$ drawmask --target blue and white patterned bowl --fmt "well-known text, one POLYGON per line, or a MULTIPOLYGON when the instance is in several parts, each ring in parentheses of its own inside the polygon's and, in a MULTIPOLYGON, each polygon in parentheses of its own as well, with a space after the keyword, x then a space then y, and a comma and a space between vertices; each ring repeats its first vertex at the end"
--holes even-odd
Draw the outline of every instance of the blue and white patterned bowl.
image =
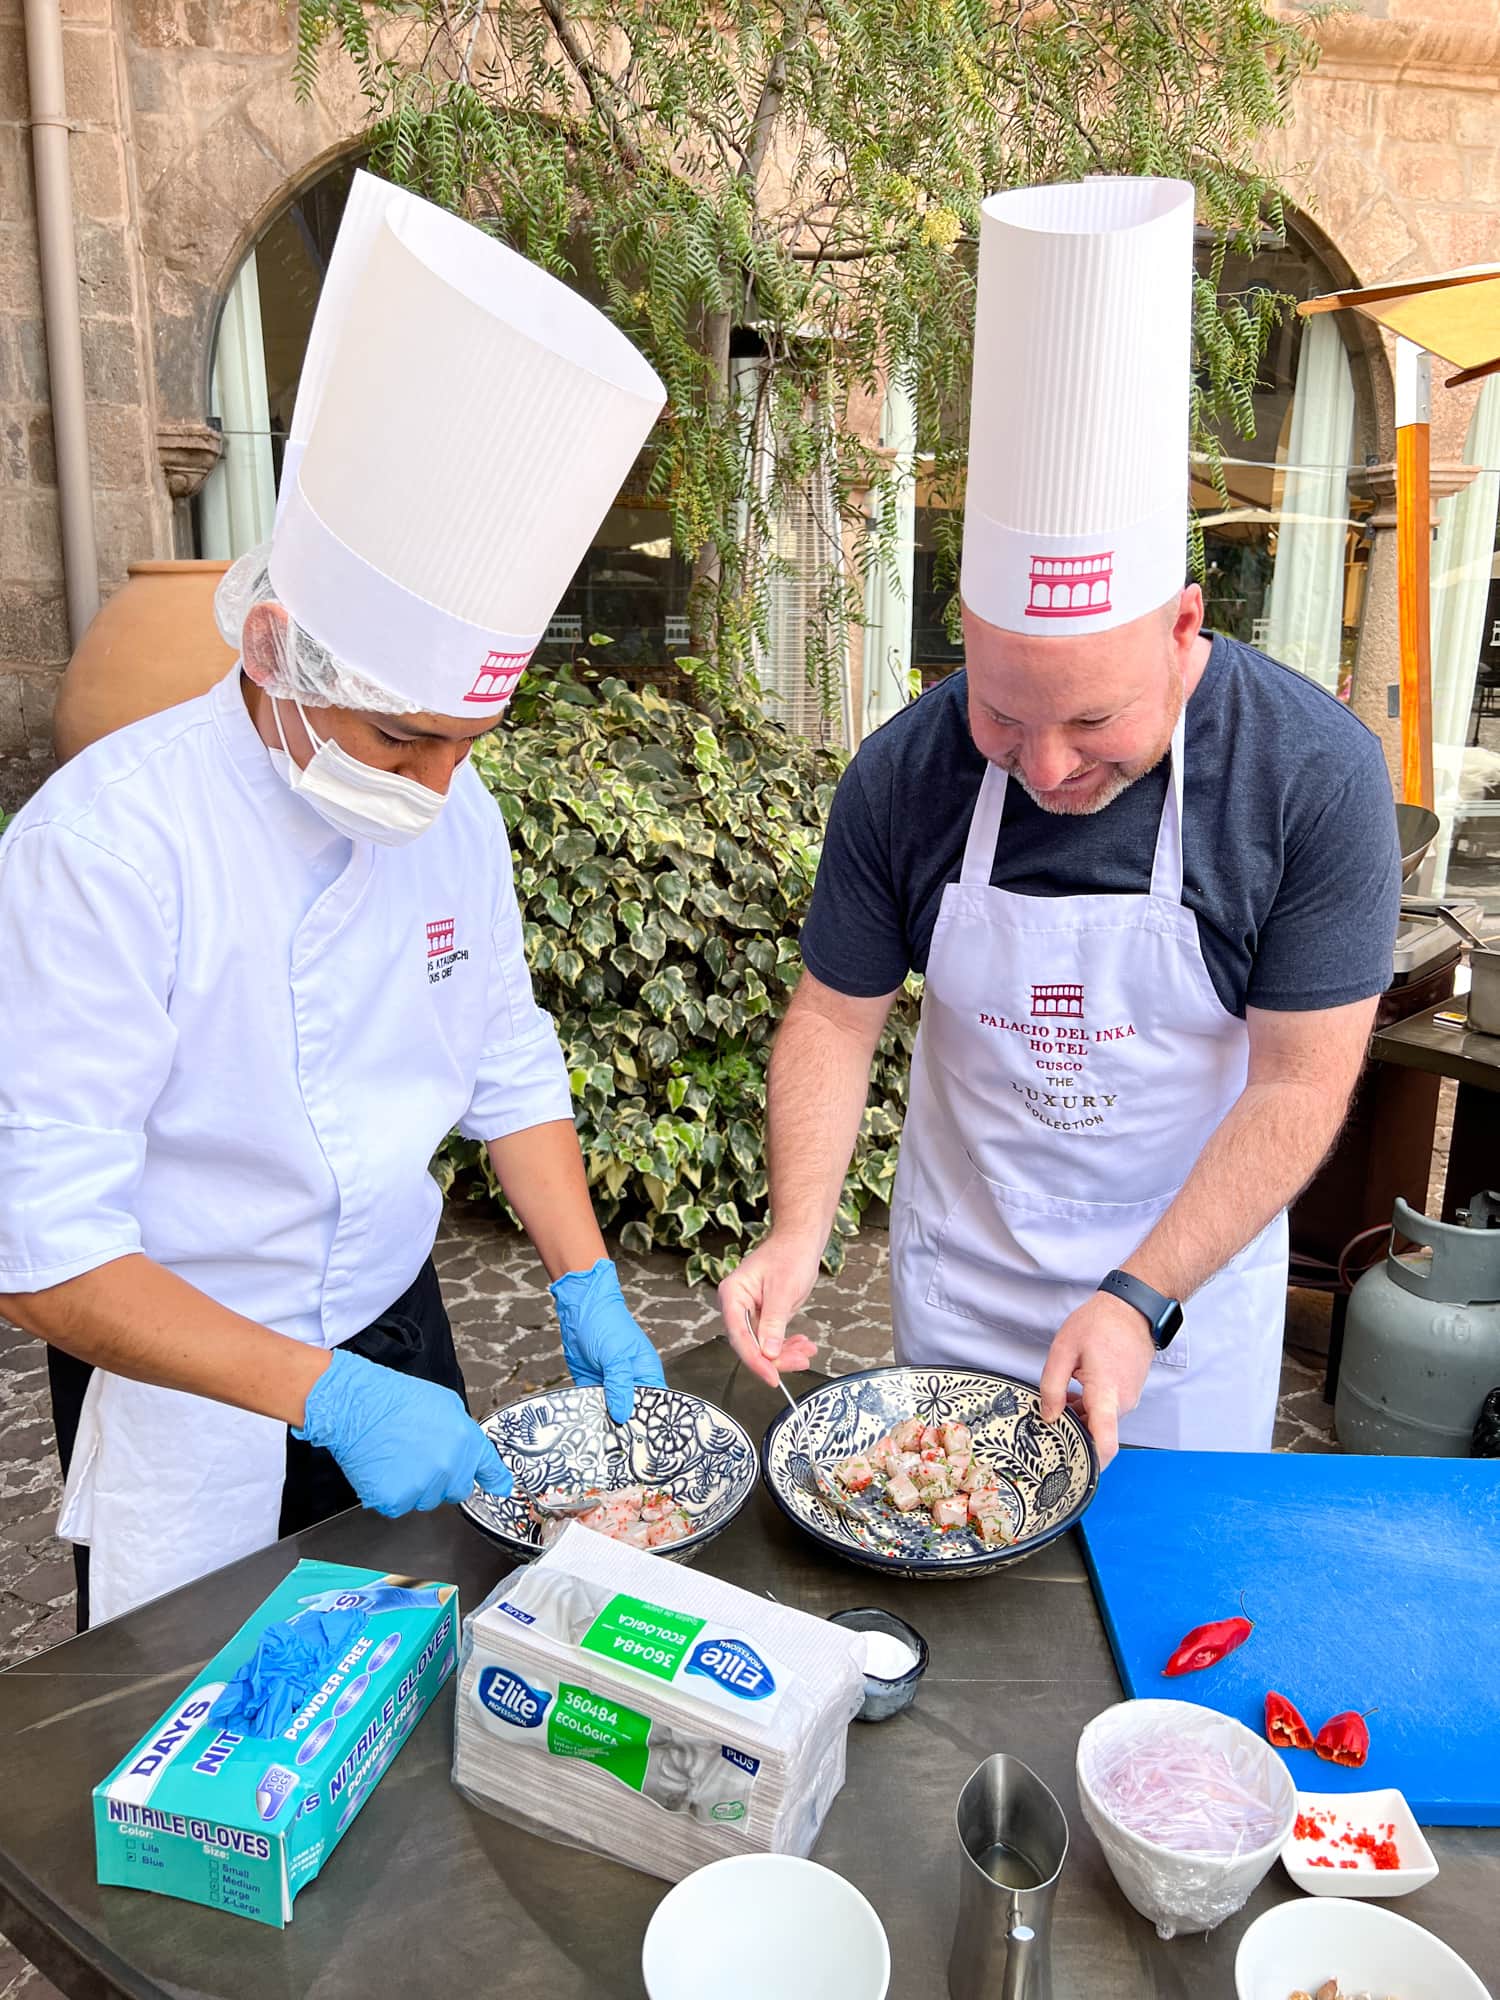
POLYGON ((1055 1426, 1041 1421, 1038 1389, 1008 1377, 978 1371, 890 1367, 830 1380, 801 1397, 794 1412, 784 1408, 767 1428, 761 1447, 762 1472, 774 1500, 792 1522, 833 1553, 875 1570, 921 1580, 959 1579, 985 1573, 1020 1561, 1073 1527, 1092 1500, 1100 1477, 1097 1457, 1086 1427, 1069 1409, 1055 1426), (913 1416, 933 1425, 958 1420, 973 1430, 976 1452, 995 1467, 1013 1541, 988 1550, 968 1531, 937 1531, 923 1511, 913 1518, 886 1507, 881 1517, 901 1534, 899 1548, 862 1541, 858 1525, 822 1500, 812 1482, 809 1453, 827 1464, 861 1453, 902 1420, 913 1416))
POLYGON ((640 1485, 663 1491, 682 1506, 694 1524, 691 1535, 659 1551, 673 1561, 690 1560, 726 1527, 754 1492, 759 1472, 752 1439, 735 1420, 703 1399, 672 1388, 638 1387, 631 1422, 616 1427, 607 1415, 602 1389, 569 1387, 543 1391, 491 1413, 482 1424, 513 1473, 518 1491, 506 1500, 475 1491, 462 1509, 485 1533, 523 1561, 541 1554, 540 1532, 523 1494, 557 1488, 569 1492, 640 1485))

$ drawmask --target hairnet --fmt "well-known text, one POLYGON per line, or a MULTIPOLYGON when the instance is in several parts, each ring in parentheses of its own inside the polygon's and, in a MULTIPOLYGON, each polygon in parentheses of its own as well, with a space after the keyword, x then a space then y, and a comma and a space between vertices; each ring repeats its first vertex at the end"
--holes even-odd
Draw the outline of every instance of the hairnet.
MULTIPOLYGON (((271 695, 319 707, 331 706, 390 715, 418 713, 418 705, 338 659, 282 606, 284 617, 275 622, 277 657, 274 670, 260 682, 271 695)), ((252 609, 261 604, 280 604, 269 575, 270 544, 264 544, 234 561, 220 582, 214 596, 215 621, 222 638, 237 652, 241 652, 244 624, 252 609)))

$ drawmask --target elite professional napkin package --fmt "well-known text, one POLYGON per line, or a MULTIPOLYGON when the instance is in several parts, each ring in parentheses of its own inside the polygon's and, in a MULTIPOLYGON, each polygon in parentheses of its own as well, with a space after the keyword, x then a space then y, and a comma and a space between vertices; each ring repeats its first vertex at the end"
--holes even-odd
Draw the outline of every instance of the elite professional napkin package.
POLYGON ((236 1913, 280 1929, 291 1920, 293 1898, 319 1871, 455 1665, 459 1611, 455 1586, 322 1562, 302 1561, 93 1794, 98 1881, 105 1884, 148 1890, 236 1913))
POLYGON ((853 1636, 829 1623, 573 1525, 534 1564, 515 1570, 465 1622, 455 1717, 454 1782, 470 1801, 528 1831, 595 1852, 673 1881, 714 1860, 759 1850, 807 1856, 844 1778, 846 1730, 864 1700, 864 1680, 853 1636))

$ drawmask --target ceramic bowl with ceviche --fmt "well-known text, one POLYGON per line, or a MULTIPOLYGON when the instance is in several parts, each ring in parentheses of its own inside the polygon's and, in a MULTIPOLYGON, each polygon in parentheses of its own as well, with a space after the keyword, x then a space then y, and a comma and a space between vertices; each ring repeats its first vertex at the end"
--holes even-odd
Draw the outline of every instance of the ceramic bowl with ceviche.
POLYGON ((763 1472, 774 1501, 794 1524, 831 1551, 863 1566, 920 1580, 967 1577, 1004 1567, 1033 1553, 1074 1525, 1094 1497, 1100 1472, 1093 1445, 1083 1422, 1069 1410, 1055 1425, 1042 1422, 1037 1388, 1004 1376, 972 1370, 887 1367, 822 1382, 775 1416, 760 1446, 763 1472), (855 1515, 829 1504, 813 1482, 813 1458, 853 1501, 876 1512, 878 1537, 855 1515))
POLYGON ((1436 1935, 1379 1905, 1354 1900, 1297 1898, 1264 1912, 1244 1931, 1235 1960, 1236 2000, 1368 2000, 1491 2000, 1488 1990, 1473 1969, 1436 1935))
POLYGON ((595 1503, 575 1518, 588 1528, 677 1561, 690 1560, 729 1525, 754 1492, 759 1471, 752 1439, 732 1417, 703 1399, 674 1388, 638 1387, 631 1421, 618 1427, 610 1420, 599 1388, 561 1387, 526 1397, 488 1415, 482 1425, 513 1474, 516 1491, 503 1500, 476 1490, 462 1509, 481 1530, 520 1560, 534 1559, 567 1523, 533 1504, 533 1496, 547 1500, 588 1498, 595 1503))

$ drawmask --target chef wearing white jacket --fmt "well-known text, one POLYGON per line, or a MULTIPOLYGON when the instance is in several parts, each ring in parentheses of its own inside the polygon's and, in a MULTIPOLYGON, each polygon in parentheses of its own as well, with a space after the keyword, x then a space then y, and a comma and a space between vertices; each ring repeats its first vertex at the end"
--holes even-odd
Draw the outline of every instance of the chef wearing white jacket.
POLYGON ((664 401, 660 382, 628 342, 585 302, 478 231, 362 175, 312 346, 273 543, 227 573, 215 610, 240 662, 211 693, 100 740, 45 784, 0 843, 0 1311, 48 1341, 66 1489, 60 1532, 80 1547, 80 1622, 109 1618, 355 1501, 391 1514, 509 1488, 509 1474, 469 1414, 431 1259, 441 1202, 428 1162, 453 1127, 487 1144, 494 1169, 550 1273, 569 1368, 627 1415, 636 1383, 662 1380, 656 1352, 629 1315, 593 1216, 555 1030, 532 1000, 504 824, 465 755, 500 718, 522 669, 664 401))
POLYGON ((812 1289, 858 1128, 874 1049, 906 973, 926 975, 891 1217, 892 1317, 898 1361, 987 1368, 1040 1385, 1043 1417, 1059 1417, 1071 1384, 1104 1460, 1118 1444, 1263 1450, 1273 1439, 1288 1269, 1286 1208, 1334 1138, 1363 1059, 1376 997, 1388 985, 1400 885, 1391 794, 1378 742, 1325 691, 1241 644, 1204 633, 1201 591, 1186 586, 1193 192, 1184 182, 1103 179, 1001 194, 984 203, 962 579, 966 665, 867 741, 839 784, 803 941, 805 971, 773 1051, 769 1114, 771 1233, 722 1288, 728 1333, 758 1372, 806 1365, 810 1343, 786 1326, 812 1289))

